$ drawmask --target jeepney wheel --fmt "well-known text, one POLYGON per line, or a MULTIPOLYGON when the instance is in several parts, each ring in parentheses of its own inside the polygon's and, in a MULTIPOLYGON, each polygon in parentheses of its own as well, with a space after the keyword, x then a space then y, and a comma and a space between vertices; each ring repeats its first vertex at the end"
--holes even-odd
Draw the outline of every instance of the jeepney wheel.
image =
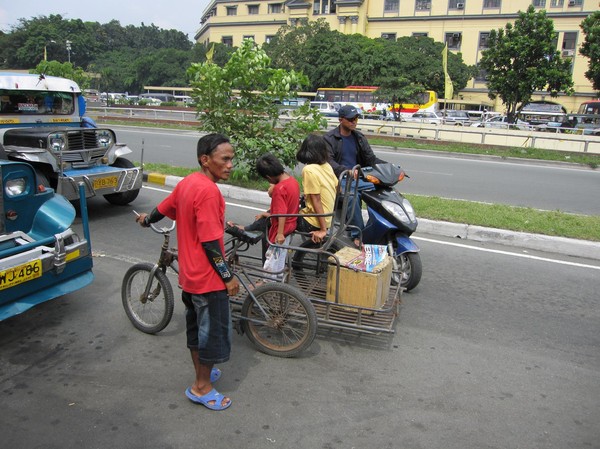
MULTIPOLYGON (((116 205, 126 205, 135 200, 139 193, 139 189, 109 194, 104 195, 104 198, 110 203, 116 205)), ((123 158, 117 158, 112 165, 113 167, 124 168, 133 168, 135 167, 133 163, 127 159, 123 158)))

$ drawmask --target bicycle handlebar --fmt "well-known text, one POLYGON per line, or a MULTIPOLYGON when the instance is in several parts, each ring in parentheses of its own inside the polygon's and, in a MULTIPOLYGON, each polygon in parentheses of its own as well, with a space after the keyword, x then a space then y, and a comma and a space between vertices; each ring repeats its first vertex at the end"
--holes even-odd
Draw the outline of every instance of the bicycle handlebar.
POLYGON ((176 223, 177 222, 173 221, 170 227, 160 227, 156 226, 152 223, 150 224, 150 228, 155 232, 161 234, 165 234, 169 233, 175 229, 176 223))

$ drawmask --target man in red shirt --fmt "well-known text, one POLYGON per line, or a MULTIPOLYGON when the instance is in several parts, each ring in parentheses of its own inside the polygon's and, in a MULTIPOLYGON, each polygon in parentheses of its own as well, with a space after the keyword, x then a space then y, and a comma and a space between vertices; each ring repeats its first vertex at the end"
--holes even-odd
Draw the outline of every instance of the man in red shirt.
POLYGON ((180 181, 168 197, 164 200, 149 214, 142 214, 135 220, 145 227, 165 216, 177 221, 177 231, 179 266, 179 283, 182 289, 182 299, 186 308, 187 345, 190 350, 195 370, 195 381, 186 391, 186 396, 192 401, 203 405, 212 410, 222 410, 231 406, 231 400, 219 393, 211 386, 220 376, 220 370, 213 368, 214 364, 229 361, 231 346, 231 322, 228 295, 233 296, 239 292, 239 283, 225 261, 223 240, 224 232, 225 202, 216 182, 228 179, 233 168, 234 150, 227 137, 217 133, 204 136, 198 141, 197 155, 201 170, 186 177, 180 181))

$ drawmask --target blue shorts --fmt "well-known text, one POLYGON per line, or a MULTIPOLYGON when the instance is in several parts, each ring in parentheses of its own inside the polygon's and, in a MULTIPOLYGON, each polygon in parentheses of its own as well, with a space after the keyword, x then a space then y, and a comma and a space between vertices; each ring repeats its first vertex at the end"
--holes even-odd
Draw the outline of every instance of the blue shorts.
POLYGON ((230 307, 228 293, 224 290, 202 294, 193 294, 186 292, 182 292, 182 299, 186 309, 186 324, 187 346, 191 349, 198 349, 200 362, 206 364, 224 363, 230 359, 232 326, 230 315, 230 307))

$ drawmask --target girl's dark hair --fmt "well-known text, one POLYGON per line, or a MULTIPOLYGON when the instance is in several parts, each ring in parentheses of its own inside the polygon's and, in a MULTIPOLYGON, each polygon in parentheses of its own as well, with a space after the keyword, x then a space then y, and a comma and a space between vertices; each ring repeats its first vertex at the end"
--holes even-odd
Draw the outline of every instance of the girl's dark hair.
POLYGON ((231 141, 227 137, 222 134, 217 133, 213 133, 204 136, 200 138, 197 144, 197 155, 198 161, 202 155, 210 155, 216 148, 218 146, 223 143, 228 143, 231 141))
POLYGON ((296 155, 298 161, 305 164, 323 164, 329 161, 329 154, 327 144, 325 140, 321 135, 312 133, 308 135, 302 143, 300 148, 296 155))
POLYGON ((282 164, 277 157, 270 153, 265 153, 259 157, 256 163, 256 169, 259 175, 264 178, 267 178, 267 176, 276 177, 284 173, 285 170, 282 164))

